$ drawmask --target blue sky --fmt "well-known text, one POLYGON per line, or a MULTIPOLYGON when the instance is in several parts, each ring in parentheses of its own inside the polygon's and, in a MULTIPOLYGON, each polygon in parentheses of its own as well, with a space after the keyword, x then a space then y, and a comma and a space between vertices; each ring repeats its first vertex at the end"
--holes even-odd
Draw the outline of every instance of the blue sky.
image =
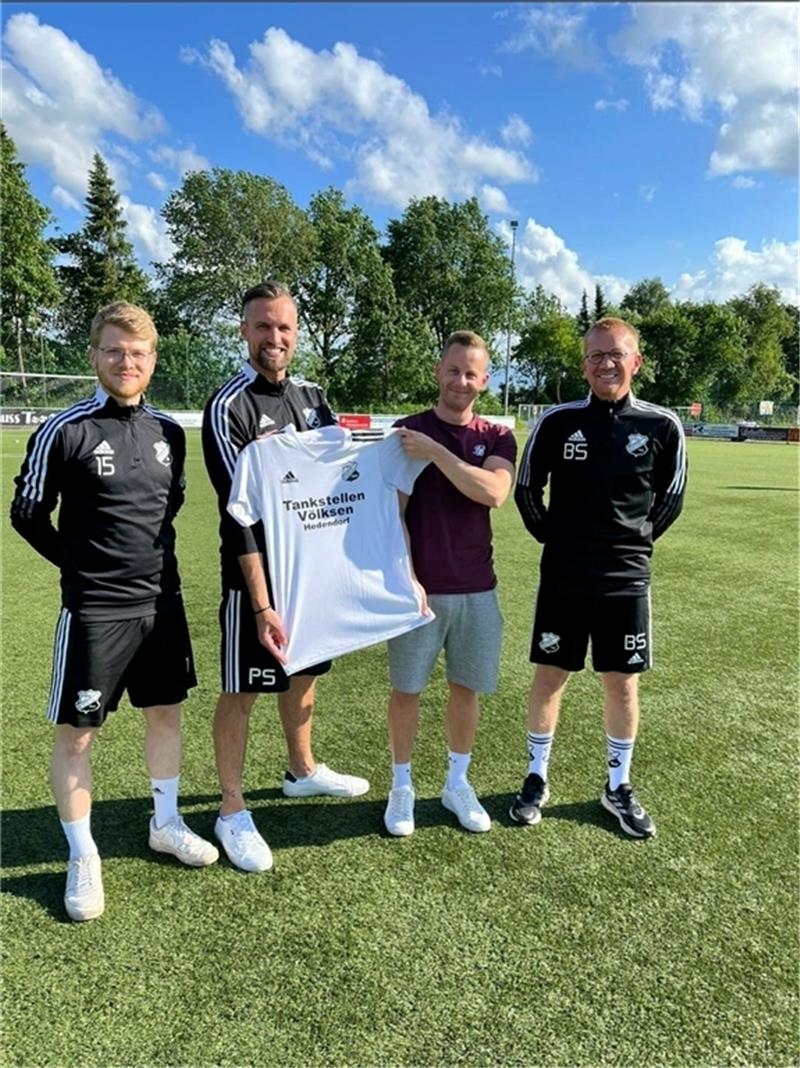
POLYGON ((724 299, 764 280, 797 300, 798 224, 797 139, 798 7, 792 3, 674 4, 303 4, 68 4, 5 4, 3 11, 3 116, 37 195, 52 208, 63 231, 79 227, 92 152, 102 151, 115 175, 132 239, 143 263, 169 256, 169 238, 158 210, 187 169, 216 165, 267 174, 284 184, 302 207, 318 189, 336 184, 382 228, 415 196, 479 197, 494 229, 508 239, 510 219, 517 219, 517 276, 527 288, 541 283, 575 309, 582 289, 600 282, 613 300, 641 277, 659 275, 678 298, 724 299))

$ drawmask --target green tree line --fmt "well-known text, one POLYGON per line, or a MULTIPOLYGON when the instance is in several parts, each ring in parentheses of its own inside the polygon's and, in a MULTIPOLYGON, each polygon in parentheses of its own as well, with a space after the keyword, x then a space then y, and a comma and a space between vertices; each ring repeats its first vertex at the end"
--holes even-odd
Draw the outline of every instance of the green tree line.
MULTIPOLYGON (((457 204, 435 196, 411 200, 401 217, 389 221, 383 238, 369 217, 333 187, 316 193, 305 210, 295 203, 289 191, 270 177, 220 168, 189 173, 161 208, 173 254, 146 274, 136 261, 114 183, 103 157, 96 153, 88 178, 83 226, 74 233, 48 236, 53 215, 34 197, 12 139, 0 124, 3 208, 0 224, 3 256, 0 262, 0 369, 15 372, 85 373, 90 321, 99 306, 123 298, 148 308, 159 330, 158 403, 197 409, 242 356, 237 327, 241 294, 259 279, 274 278, 286 282, 298 298, 302 330, 296 364, 298 371, 321 382, 339 409, 385 410, 428 403, 433 397, 433 366, 444 339, 455 329, 473 329, 489 341, 496 370, 502 370, 508 326, 513 335, 511 396, 514 402, 552 403, 582 395, 581 338, 593 321, 604 314, 621 314, 640 329, 645 364, 639 388, 643 397, 669 406, 703 402, 742 404, 761 399, 792 400, 798 391, 798 308, 782 301, 778 290, 762 284, 724 303, 673 302, 661 279, 645 279, 634 286, 614 309, 597 286, 591 304, 585 292, 577 316, 540 286, 528 293, 517 286, 507 250, 474 198, 457 204)), ((484 412, 500 409, 502 390, 482 403, 484 412)))

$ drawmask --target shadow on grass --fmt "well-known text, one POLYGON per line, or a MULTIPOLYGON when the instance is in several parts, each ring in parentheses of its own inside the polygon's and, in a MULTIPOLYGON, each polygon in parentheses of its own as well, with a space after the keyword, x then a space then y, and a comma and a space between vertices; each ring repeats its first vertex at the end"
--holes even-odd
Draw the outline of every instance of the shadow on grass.
POLYGON ((800 492, 797 487, 779 486, 726 486, 722 488, 729 490, 750 491, 772 491, 793 492, 795 493, 800 492))

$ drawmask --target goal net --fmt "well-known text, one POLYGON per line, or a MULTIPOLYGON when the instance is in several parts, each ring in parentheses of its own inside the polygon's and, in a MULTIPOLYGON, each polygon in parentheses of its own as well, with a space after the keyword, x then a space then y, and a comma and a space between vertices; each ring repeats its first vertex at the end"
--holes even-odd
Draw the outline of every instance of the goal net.
POLYGON ((34 409, 48 412, 60 410, 92 394, 96 383, 96 375, 78 375, 27 373, 0 371, 0 406, 5 414, 2 422, 19 422, 23 420, 10 420, 6 417, 9 412, 34 409))

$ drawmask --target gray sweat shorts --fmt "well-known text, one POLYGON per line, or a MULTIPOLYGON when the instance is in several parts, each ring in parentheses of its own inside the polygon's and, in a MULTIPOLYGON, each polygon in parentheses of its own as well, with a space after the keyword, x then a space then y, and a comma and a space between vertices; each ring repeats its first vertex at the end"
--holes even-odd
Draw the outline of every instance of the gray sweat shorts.
POLYGON ((390 640, 387 644, 388 648, 391 686, 399 692, 417 694, 425 688, 440 652, 444 649, 447 680, 478 693, 493 693, 497 688, 503 622, 499 607, 496 589, 474 593, 428 595, 429 604, 436 616, 433 622, 390 640))

